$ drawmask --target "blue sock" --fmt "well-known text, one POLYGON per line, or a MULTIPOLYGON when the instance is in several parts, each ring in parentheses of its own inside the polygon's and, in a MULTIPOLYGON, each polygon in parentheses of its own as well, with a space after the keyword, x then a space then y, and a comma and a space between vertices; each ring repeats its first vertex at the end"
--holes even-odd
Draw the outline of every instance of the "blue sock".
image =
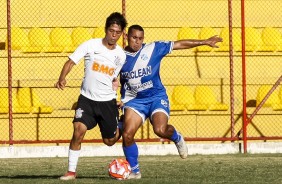
POLYGON ((123 146, 123 149, 126 159, 129 163, 132 169, 132 173, 133 172, 135 173, 140 172, 138 161, 138 148, 136 143, 133 144, 127 147, 123 146))
POLYGON ((176 143, 178 143, 179 142, 181 137, 175 129, 172 136, 170 139, 172 141, 176 143))

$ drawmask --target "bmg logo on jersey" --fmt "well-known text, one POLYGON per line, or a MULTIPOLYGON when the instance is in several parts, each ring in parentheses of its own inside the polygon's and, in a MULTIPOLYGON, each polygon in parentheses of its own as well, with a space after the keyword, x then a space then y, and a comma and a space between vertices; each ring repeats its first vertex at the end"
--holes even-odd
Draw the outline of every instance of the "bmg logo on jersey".
POLYGON ((109 68, 111 67, 101 64, 100 64, 96 62, 94 62, 92 68, 92 70, 106 74, 110 75, 111 77, 113 74, 115 69, 113 68, 109 68))

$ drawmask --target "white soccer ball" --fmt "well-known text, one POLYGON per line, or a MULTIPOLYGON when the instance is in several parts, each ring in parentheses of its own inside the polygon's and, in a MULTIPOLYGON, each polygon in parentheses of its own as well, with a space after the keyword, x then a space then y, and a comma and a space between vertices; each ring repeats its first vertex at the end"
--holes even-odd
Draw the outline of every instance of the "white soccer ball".
POLYGON ((120 158, 116 158, 118 159, 114 159, 109 165, 109 170, 108 168, 109 175, 111 178, 119 180, 123 180, 127 179, 127 178, 131 172, 131 168, 129 164, 126 159, 120 158))

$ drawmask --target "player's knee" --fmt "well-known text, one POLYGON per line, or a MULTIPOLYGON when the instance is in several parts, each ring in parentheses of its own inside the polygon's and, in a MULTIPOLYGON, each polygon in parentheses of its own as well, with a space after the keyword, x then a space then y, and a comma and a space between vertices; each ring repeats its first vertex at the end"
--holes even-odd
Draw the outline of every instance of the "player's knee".
POLYGON ((166 132, 165 128, 159 127, 154 127, 154 129, 153 129, 155 134, 160 137, 165 137, 166 133, 166 132))
POLYGON ((104 144, 108 146, 113 146, 116 142, 117 141, 113 138, 111 139, 103 139, 104 144))
POLYGON ((129 144, 131 144, 134 140, 134 134, 130 132, 126 131, 123 131, 122 136, 124 143, 129 144))
POLYGON ((77 123, 74 123, 74 133, 73 133, 75 138, 79 138, 84 137, 85 134, 87 130, 87 127, 83 124, 79 122, 75 122, 77 123))
POLYGON ((75 131, 73 135, 72 139, 77 142, 81 142, 83 139, 86 132, 82 131, 75 131))
POLYGON ((104 140, 104 143, 108 146, 112 146, 116 143, 114 142, 105 142, 104 140))

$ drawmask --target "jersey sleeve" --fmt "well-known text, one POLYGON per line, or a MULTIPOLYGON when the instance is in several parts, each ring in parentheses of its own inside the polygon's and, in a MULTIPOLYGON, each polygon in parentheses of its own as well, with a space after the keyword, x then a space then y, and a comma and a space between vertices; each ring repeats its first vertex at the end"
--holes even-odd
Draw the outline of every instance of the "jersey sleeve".
POLYGON ((156 41, 155 44, 159 54, 163 56, 164 56, 172 52, 173 48, 174 42, 170 41, 156 41))
POLYGON ((69 57, 70 60, 71 58, 72 62, 73 60, 75 64, 78 64, 81 59, 88 53, 88 48, 90 44, 90 41, 92 40, 89 40, 79 45, 76 49, 69 57))

